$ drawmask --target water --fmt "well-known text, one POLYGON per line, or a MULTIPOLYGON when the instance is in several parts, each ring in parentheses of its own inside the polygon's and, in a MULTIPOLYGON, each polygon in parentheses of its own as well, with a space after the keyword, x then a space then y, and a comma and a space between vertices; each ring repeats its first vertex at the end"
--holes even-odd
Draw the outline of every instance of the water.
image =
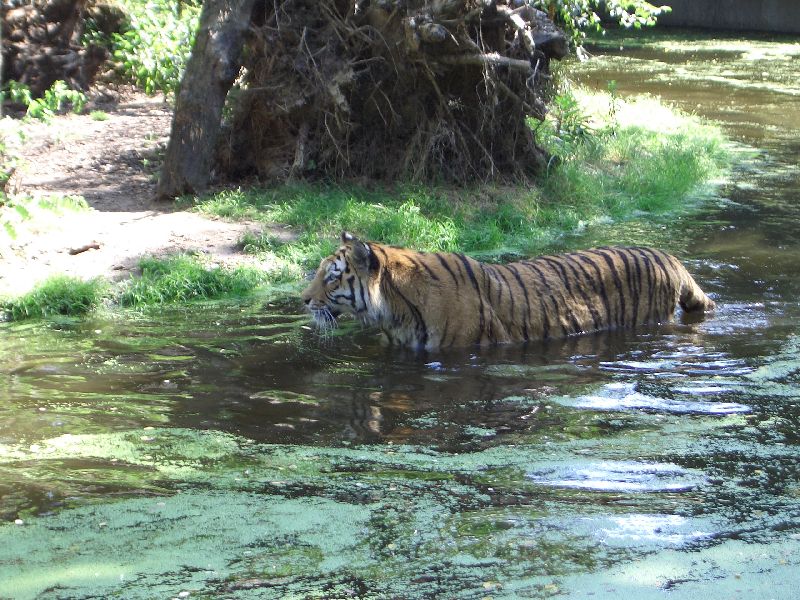
POLYGON ((333 338, 319 341, 294 303, 208 303, 187 308, 47 323, 8 324, 0 326, 0 592, 0 598, 178 597, 275 598, 485 598, 619 598, 793 598, 800 580, 800 467, 798 461, 800 405, 800 237, 798 233, 800 90, 793 72, 800 50, 797 42, 670 36, 612 40, 597 51, 606 57, 581 68, 583 80, 602 88, 614 78, 622 94, 651 93, 721 122, 732 138, 757 149, 701 213, 671 222, 613 224, 574 241, 574 245, 619 241, 657 244, 688 257, 691 270, 719 303, 712 319, 546 343, 420 356, 380 346, 373 334, 345 325, 333 338))

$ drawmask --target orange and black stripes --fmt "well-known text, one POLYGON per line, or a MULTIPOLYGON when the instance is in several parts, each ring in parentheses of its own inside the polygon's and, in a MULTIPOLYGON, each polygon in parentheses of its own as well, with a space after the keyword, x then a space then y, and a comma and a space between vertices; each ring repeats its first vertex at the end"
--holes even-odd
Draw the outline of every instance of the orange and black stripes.
POLYGON ((322 261, 314 281, 302 295, 313 314, 338 314, 341 310, 355 314, 362 322, 380 327, 391 342, 419 349, 546 339, 611 328, 629 327, 670 318, 679 303, 685 310, 711 310, 714 305, 679 262, 669 254, 644 247, 604 247, 566 254, 546 256, 504 265, 483 264, 462 254, 426 253, 363 242, 343 234, 343 245, 338 253, 322 261))

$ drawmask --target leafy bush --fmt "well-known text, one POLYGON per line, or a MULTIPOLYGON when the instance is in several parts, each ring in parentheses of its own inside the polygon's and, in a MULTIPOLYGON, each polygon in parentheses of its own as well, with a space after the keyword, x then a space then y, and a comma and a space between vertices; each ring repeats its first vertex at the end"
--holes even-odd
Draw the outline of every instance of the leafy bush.
POLYGON ((68 105, 75 114, 82 112, 87 100, 83 92, 69 88, 65 82, 60 80, 55 82, 44 94, 40 99, 33 98, 30 90, 27 85, 13 80, 8 82, 7 93, 10 99, 27 107, 26 118, 46 121, 65 110, 68 105))
POLYGON ((121 34, 113 34, 111 40, 112 54, 117 72, 124 78, 150 94, 161 92, 166 94, 175 92, 180 82, 193 42, 200 8, 194 3, 183 3, 172 0, 156 0, 143 3, 130 0, 121 2, 129 15, 128 30, 121 34))

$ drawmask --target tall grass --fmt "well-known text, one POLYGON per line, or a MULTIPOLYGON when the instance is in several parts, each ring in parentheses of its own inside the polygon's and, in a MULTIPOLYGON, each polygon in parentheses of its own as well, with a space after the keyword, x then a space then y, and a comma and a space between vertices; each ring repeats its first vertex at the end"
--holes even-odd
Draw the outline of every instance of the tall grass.
POLYGON ((643 211, 658 214, 682 209, 692 205, 692 196, 703 183, 720 175, 722 169, 730 160, 730 151, 720 128, 663 105, 657 98, 643 97, 625 103, 609 94, 597 94, 579 90, 574 92, 576 102, 585 116, 586 127, 591 129, 590 135, 577 135, 569 131, 561 131, 554 127, 555 119, 547 121, 541 129, 541 138, 560 163, 541 180, 542 190, 550 205, 572 206, 589 220, 607 217, 622 220, 643 211))

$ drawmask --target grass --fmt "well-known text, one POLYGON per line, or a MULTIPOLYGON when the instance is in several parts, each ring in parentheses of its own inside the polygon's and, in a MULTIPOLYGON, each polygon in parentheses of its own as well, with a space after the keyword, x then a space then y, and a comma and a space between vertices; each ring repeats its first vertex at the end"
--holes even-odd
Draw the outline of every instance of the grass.
POLYGON ((644 96, 624 103, 613 95, 577 91, 577 101, 587 117, 586 125, 592 133, 581 137, 569 131, 559 131, 550 120, 543 127, 541 137, 561 163, 542 180, 543 193, 553 205, 571 205, 591 220, 607 218, 623 220, 644 212, 661 214, 682 209, 691 204, 691 197, 706 182, 719 176, 731 155, 726 139, 719 128, 664 105, 656 98, 644 96))
POLYGON ((28 293, 13 299, 0 301, 0 310, 13 320, 61 315, 82 315, 91 311, 101 304, 108 295, 108 284, 101 279, 95 279, 88 281, 66 276, 54 276, 36 287, 28 293))
POLYGON ((163 258, 148 257, 140 261, 141 277, 132 278, 115 287, 101 278, 85 281, 78 278, 60 275, 49 278, 26 294, 12 299, 0 300, 0 315, 4 314, 9 321, 62 315, 77 316, 86 314, 105 303, 137 308, 175 302, 245 296, 257 288, 271 282, 279 283, 279 277, 269 275, 262 270, 250 267, 227 268, 210 265, 199 256, 179 254, 163 258))
POLYGON ((195 300, 245 295, 267 282, 268 278, 264 272, 254 268, 241 267, 231 268, 210 266, 197 256, 181 254, 165 258, 146 258, 140 261, 141 277, 129 280, 123 287, 117 298, 120 305, 134 307, 195 300))

